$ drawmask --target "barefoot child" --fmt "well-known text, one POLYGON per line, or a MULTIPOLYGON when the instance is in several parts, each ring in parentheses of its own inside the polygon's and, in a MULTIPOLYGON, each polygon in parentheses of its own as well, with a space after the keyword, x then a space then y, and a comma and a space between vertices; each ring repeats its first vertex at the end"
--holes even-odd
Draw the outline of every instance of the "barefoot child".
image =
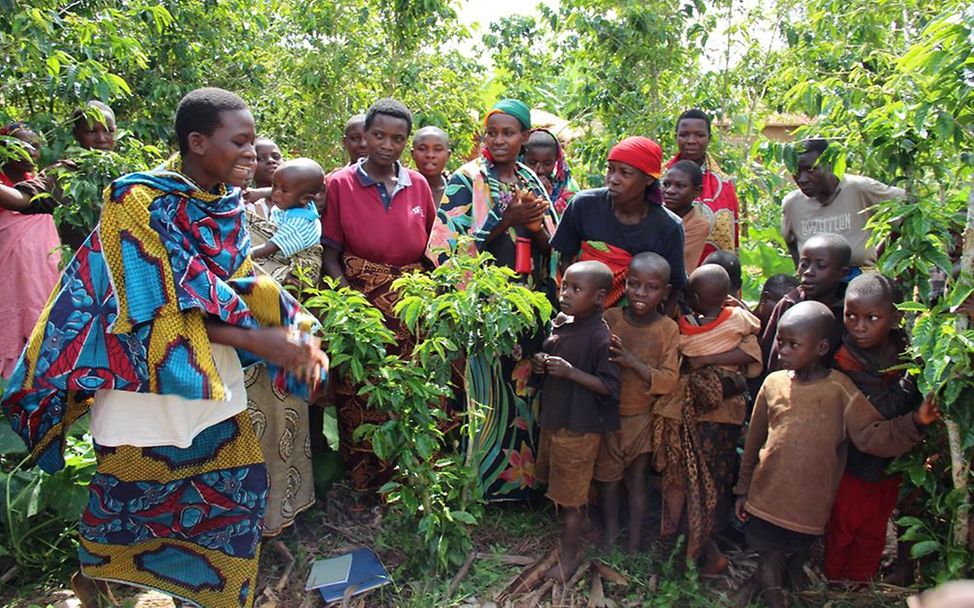
POLYGON ((427 126, 418 130, 413 138, 411 154, 416 167, 426 180, 432 192, 434 203, 438 209, 444 194, 449 176, 444 171, 451 154, 449 136, 443 129, 435 126, 427 126))
POLYGON ((761 356, 757 338, 760 322, 743 307, 726 305, 731 283, 726 271, 716 264, 704 264, 691 273, 686 296, 693 312, 679 319, 680 353, 683 357, 683 375, 678 389, 662 403, 661 414, 678 421, 680 433, 668 435, 668 441, 657 449, 667 455, 663 481, 664 503, 661 534, 675 534, 684 516, 688 524, 687 545, 687 560, 701 559, 701 574, 718 574, 727 568, 727 560, 719 550, 713 536, 725 519, 730 507, 728 497, 734 474, 736 445, 745 414, 746 377, 757 377, 761 371, 761 356))
POLYGON ((288 258, 319 243, 321 236, 321 224, 315 202, 315 198, 325 180, 323 170, 317 162, 306 158, 298 158, 284 163, 274 173, 270 200, 273 205, 270 216, 271 221, 277 225, 277 232, 267 241, 251 251, 252 257, 256 259, 268 257, 280 252, 284 257, 288 258))
POLYGON ((686 271, 690 273, 702 263, 702 255, 712 227, 700 208, 693 203, 702 193, 703 171, 697 163, 687 160, 681 160, 668 169, 661 181, 664 206, 682 219, 684 231, 684 250, 686 271))
POLYGON ((836 234, 822 233, 810 237, 801 248, 798 265, 799 286, 784 296, 775 307, 761 337, 762 351, 766 361, 765 372, 769 373, 779 369, 776 336, 778 322, 785 311, 802 301, 817 301, 826 305, 833 314, 833 326, 829 338, 830 349, 826 354, 824 365, 828 366, 840 345, 844 329, 843 320, 843 301, 846 285, 844 278, 848 273, 848 267, 851 254, 851 247, 844 237, 836 234))
MULTIPOLYGON (((845 337, 832 366, 848 375, 879 413, 889 420, 911 412, 923 401, 913 379, 902 370, 884 371, 901 364, 900 354, 909 346, 906 334, 899 326, 902 316, 895 306, 902 300, 899 289, 892 280, 878 273, 865 273, 851 281, 845 295, 845 337)), ((869 581, 876 576, 886 541, 887 523, 897 502, 900 480, 899 476, 885 476, 884 471, 892 459, 864 454, 854 446, 850 446, 846 465, 826 530, 825 543, 825 574, 831 580, 869 581)))
POLYGON ((756 585, 771 608, 785 607, 782 585, 786 566, 793 585, 799 586, 803 578, 802 569, 815 536, 823 534, 845 463, 849 441, 864 452, 891 458, 907 451, 920 437, 919 429, 940 417, 934 402, 927 401, 917 411, 887 420, 863 395, 848 377, 823 365, 830 348, 829 339, 835 323, 829 307, 819 301, 798 302, 782 316, 776 333, 781 370, 768 375, 757 397, 735 490, 737 517, 746 522, 746 542, 759 553, 756 585))
POLYGON ((652 449, 651 415, 656 398, 673 390, 678 378, 678 329, 675 322, 659 313, 660 304, 667 298, 671 289, 669 284, 670 266, 663 257, 651 252, 636 254, 629 266, 625 289, 628 306, 625 310, 615 307, 605 312, 605 319, 612 333, 611 360, 620 366, 620 429, 604 434, 593 477, 601 483, 602 504, 605 521, 604 537, 607 547, 616 541, 619 530, 619 504, 621 487, 624 481, 628 501, 629 519, 627 550, 631 553, 640 549, 647 500, 646 477, 652 449))
POLYGON ((610 361, 611 334, 602 316, 602 305, 612 285, 612 271, 600 262, 586 261, 573 264, 566 271, 559 294, 561 312, 553 322, 551 334, 544 342, 542 349, 532 360, 534 373, 544 374, 541 391, 541 437, 535 472, 536 479, 548 483, 547 497, 564 510, 563 528, 558 563, 547 574, 551 579, 564 580, 571 576, 577 565, 582 526, 582 507, 586 505, 602 434, 619 429, 619 373, 616 364, 610 361))

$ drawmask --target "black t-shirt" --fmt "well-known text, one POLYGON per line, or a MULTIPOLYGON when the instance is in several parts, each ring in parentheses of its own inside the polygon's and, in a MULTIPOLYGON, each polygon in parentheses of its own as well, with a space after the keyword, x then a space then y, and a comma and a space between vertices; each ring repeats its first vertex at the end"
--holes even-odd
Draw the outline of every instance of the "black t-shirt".
POLYGON ((584 241, 600 241, 625 250, 632 255, 648 251, 657 253, 669 262, 671 270, 671 283, 675 289, 683 289, 686 283, 686 275, 684 261, 684 237, 681 219, 661 205, 648 203, 648 215, 637 224, 629 225, 619 222, 613 211, 609 193, 606 187, 578 192, 566 208, 551 243, 552 247, 568 258, 574 258, 579 252, 584 241))
POLYGON ((551 334, 543 343, 542 350, 550 355, 561 357, 573 366, 602 380, 610 391, 611 395, 600 395, 569 379, 545 375, 541 389, 541 427, 548 429, 567 429, 577 433, 603 433, 619 429, 619 400, 620 388, 619 371, 617 365, 609 360, 610 331, 600 312, 583 317, 570 317, 560 313, 554 321, 551 334))

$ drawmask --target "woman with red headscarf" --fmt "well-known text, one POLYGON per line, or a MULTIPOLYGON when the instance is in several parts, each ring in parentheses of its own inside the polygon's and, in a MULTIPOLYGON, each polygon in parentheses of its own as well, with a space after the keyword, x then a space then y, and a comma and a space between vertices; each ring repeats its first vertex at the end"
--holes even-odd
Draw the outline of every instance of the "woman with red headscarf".
MULTIPOLYGON (((26 215, 12 210, 0 209, 0 282, 14 297, 0 300, 0 318, 4 321, 0 326, 0 378, 9 378, 37 320, 59 277, 58 265, 60 241, 52 215, 26 215)), ((0 168, 0 184, 13 188, 16 183, 31 179, 39 155, 37 135, 23 122, 0 128, 0 136, 10 136, 8 147, 19 146, 20 157, 9 161, 0 168)))
POLYGON ((682 290, 686 282, 684 263, 684 238, 680 219, 663 207, 659 178, 661 174, 662 151, 659 145, 649 138, 636 136, 623 139, 609 151, 605 187, 580 192, 569 202, 550 245, 560 253, 563 266, 576 259, 601 261, 609 266, 614 276, 613 289, 606 301, 606 307, 616 304, 622 296, 627 268, 633 256, 646 251, 655 252, 667 260, 671 268, 671 283, 675 290, 682 290))

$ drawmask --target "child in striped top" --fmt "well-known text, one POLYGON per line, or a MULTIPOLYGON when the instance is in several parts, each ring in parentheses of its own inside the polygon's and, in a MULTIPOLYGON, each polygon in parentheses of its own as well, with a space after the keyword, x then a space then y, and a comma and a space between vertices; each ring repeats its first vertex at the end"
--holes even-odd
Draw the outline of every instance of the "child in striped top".
POLYGON ((321 226, 320 217, 315 204, 315 197, 324 183, 324 173, 319 163, 307 158, 298 158, 284 163, 274 172, 270 199, 273 206, 270 217, 271 221, 277 226, 277 231, 268 241, 252 249, 251 256, 256 259, 269 257, 279 252, 283 256, 288 258, 319 243, 321 236, 321 226))

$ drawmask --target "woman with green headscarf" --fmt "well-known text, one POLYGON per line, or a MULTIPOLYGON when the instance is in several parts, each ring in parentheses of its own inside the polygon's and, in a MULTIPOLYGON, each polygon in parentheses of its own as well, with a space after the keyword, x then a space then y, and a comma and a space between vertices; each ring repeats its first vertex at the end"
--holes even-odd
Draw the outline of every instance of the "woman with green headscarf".
MULTIPOLYGON (((461 167, 450 177, 431 241, 431 250, 455 246, 457 235, 472 236, 475 250, 490 252, 499 264, 514 269, 529 288, 546 293, 554 302, 555 284, 549 241, 558 220, 543 185, 533 171, 517 160, 531 130, 530 108, 521 101, 504 98, 487 113, 481 155, 461 167)), ((517 351, 509 356, 491 360, 475 357, 471 364, 473 374, 466 389, 474 400, 488 406, 483 428, 474 446, 482 487, 487 498, 497 500, 525 498, 534 484, 533 471, 536 431, 531 389, 526 385, 531 373, 530 356, 540 348, 541 335, 526 336, 517 351)))

